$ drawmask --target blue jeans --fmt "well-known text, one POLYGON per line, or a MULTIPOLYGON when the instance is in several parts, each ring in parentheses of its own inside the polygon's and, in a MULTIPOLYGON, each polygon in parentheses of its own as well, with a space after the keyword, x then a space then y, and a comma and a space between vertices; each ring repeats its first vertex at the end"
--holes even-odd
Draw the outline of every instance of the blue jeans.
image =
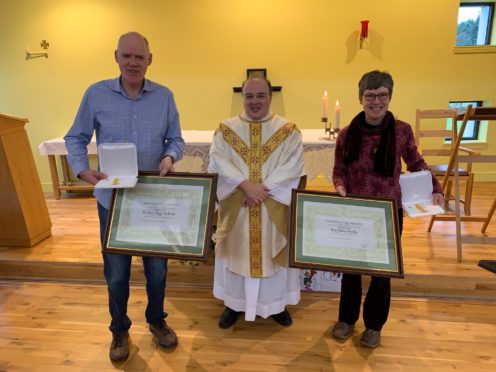
MULTIPOLYGON (((103 253, 104 265, 104 274, 108 285, 109 303, 109 310, 112 320, 109 328, 112 333, 120 333, 127 332, 131 325, 131 321, 127 315, 127 306, 129 295, 129 285, 132 256, 119 254, 103 253)), ((165 291, 167 272, 167 259, 148 257, 142 257, 146 282, 146 288, 148 300, 145 316, 148 323, 153 323, 165 318, 168 314, 164 312, 165 291)), ((108 214, 108 210, 98 203, 97 205, 100 224, 100 235, 102 247, 103 247, 108 214)))

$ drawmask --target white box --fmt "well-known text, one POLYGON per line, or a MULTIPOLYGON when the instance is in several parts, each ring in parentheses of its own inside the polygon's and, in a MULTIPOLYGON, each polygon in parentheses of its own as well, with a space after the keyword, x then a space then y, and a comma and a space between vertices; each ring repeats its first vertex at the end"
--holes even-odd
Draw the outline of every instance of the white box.
POLYGON ((331 272, 309 269, 300 269, 300 280, 301 290, 306 291, 316 291, 331 292, 335 292, 339 293, 341 290, 342 273, 336 272, 331 272))
POLYGON ((399 180, 402 193, 402 206, 408 217, 422 217, 445 213, 444 209, 441 206, 433 204, 432 193, 433 192, 432 177, 430 171, 425 170, 417 172, 401 174, 399 180))
POLYGON ((100 171, 108 175, 108 179, 100 180, 95 186, 95 188, 133 188, 136 184, 138 179, 137 177, 138 173, 137 156, 136 146, 132 143, 103 143, 98 145, 98 152, 100 171))

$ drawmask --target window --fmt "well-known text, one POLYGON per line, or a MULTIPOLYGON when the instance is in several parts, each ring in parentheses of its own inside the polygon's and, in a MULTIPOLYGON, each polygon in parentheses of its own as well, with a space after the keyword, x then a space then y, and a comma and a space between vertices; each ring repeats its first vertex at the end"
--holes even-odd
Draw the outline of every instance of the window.
MULTIPOLYGON (((469 120, 466 125, 464 132, 462 136, 462 140, 479 140, 479 133, 480 121, 476 120, 469 120)), ((478 107, 482 106, 482 101, 450 101, 449 108, 454 108, 460 111, 462 110, 470 104, 474 107, 478 107)), ((451 119, 447 119, 447 129, 452 129, 452 124, 451 119)), ((457 120, 457 133, 458 133, 462 122, 457 120)), ((446 138, 446 141, 450 142, 451 138, 446 138)))
POLYGON ((489 45, 494 44, 494 40, 491 40, 492 29, 494 14, 494 2, 475 2, 463 1, 459 6, 456 46, 466 46, 489 45))

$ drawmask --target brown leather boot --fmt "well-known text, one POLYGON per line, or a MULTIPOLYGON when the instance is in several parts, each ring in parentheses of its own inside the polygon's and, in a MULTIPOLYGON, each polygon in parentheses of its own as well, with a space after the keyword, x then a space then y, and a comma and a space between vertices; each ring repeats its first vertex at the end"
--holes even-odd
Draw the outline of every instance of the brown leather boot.
POLYGON ((129 335, 127 331, 126 333, 113 334, 113 337, 109 352, 109 356, 112 361, 116 361, 123 360, 127 358, 129 354, 129 348, 128 339, 129 335))
POLYGON ((160 346, 166 348, 171 348, 177 345, 178 339, 176 333, 166 324, 165 320, 161 319, 162 320, 149 324, 149 328, 152 333, 156 338, 157 341, 160 346))

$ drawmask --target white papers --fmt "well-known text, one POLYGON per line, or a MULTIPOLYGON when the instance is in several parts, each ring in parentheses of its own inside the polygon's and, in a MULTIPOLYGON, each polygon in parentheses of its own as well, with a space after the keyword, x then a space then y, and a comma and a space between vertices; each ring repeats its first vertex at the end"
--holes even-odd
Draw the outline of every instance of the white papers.
POLYGON ((372 220, 344 218, 340 216, 336 217, 331 217, 323 215, 317 215, 315 218, 315 242, 320 245, 324 245, 329 244, 333 246, 345 245, 351 249, 363 249, 376 250, 376 240, 369 238, 374 236, 374 223, 372 220))
POLYGON ((135 188, 127 191, 122 201, 116 240, 137 243, 188 246, 196 246, 199 234, 201 214, 197 206, 201 204, 203 197, 203 188, 199 186, 147 184, 138 183, 135 188))
POLYGON ((425 170, 417 172, 401 174, 399 179, 402 195, 402 206, 408 217, 421 217, 442 214, 445 212, 441 206, 433 204, 432 193, 433 192, 432 177, 430 171, 425 170))
POLYGON ((338 206, 326 203, 305 201, 303 207, 305 217, 302 230, 304 246, 302 252, 303 256, 356 261, 384 264, 389 264, 385 211, 383 209, 353 205, 344 205, 338 206))

